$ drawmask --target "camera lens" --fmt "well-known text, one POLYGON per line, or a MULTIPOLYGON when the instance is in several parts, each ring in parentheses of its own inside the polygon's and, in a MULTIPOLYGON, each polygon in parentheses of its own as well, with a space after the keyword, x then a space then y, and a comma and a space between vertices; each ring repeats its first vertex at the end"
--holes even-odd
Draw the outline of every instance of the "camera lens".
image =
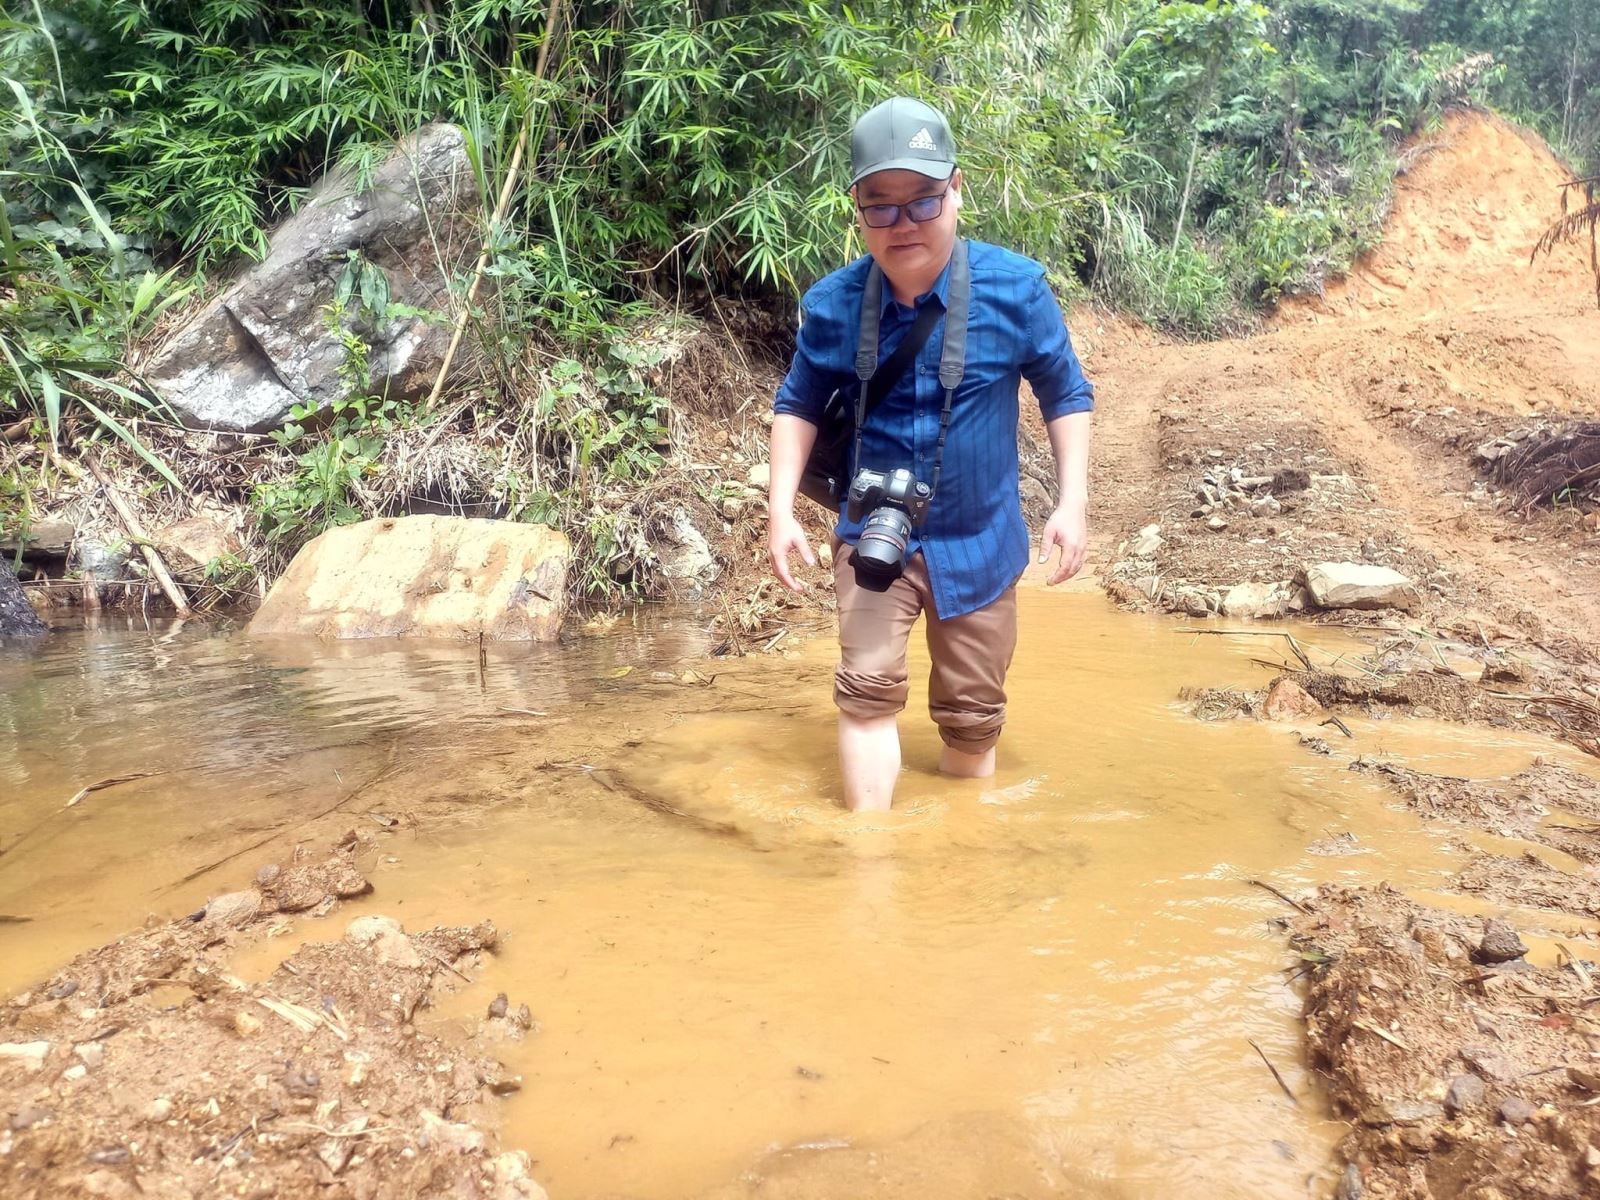
POLYGON ((852 560, 857 584, 867 590, 883 592, 901 575, 910 534, 910 522, 907 514, 900 509, 884 506, 871 511, 865 522, 852 560))

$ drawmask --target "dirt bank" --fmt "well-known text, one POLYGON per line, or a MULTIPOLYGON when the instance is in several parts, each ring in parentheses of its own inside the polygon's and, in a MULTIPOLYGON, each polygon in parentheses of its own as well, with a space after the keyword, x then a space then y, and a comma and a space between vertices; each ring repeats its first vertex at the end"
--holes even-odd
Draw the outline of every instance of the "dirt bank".
MULTIPOLYGON (((1332 662, 1286 640, 1263 639, 1265 673, 1258 691, 1214 690, 1190 698, 1203 719, 1277 715, 1338 726, 1339 715, 1418 716, 1541 732, 1600 757, 1600 504, 1576 491, 1557 509, 1531 504, 1496 478, 1492 463, 1533 435, 1600 415, 1600 325, 1587 258, 1571 246, 1530 266, 1532 244, 1559 212, 1558 184, 1569 176, 1537 139, 1485 114, 1456 113, 1411 149, 1382 246, 1323 296, 1293 300, 1259 336, 1198 346, 1168 344, 1110 318, 1078 315, 1100 396, 1096 516, 1108 593, 1124 604, 1215 618, 1238 583, 1281 584, 1275 598, 1302 607, 1307 568, 1326 561, 1391 568, 1415 585, 1406 609, 1307 611, 1311 619, 1370 630, 1371 651, 1332 662)), ((1324 890, 1292 924, 1305 956, 1307 1030, 1312 1061, 1350 1130, 1340 1197, 1572 1197, 1600 1192, 1599 954, 1590 922, 1600 915, 1600 776, 1542 762, 1507 779, 1473 780, 1425 774, 1329 730, 1328 739, 1302 738, 1309 751, 1351 753, 1354 768, 1384 781, 1408 808, 1478 839, 1484 833, 1549 849, 1476 854, 1456 881, 1464 905, 1508 914, 1545 938, 1540 966, 1483 955, 1483 922, 1387 891, 1324 890)))
MULTIPOLYGON (((246 889, 215 898, 204 910, 86 952, 0 1011, 0 1193, 21 1200, 74 1196, 402 1197, 432 1195, 531 1200, 545 1194, 529 1177, 527 1155, 491 1151, 492 1097, 517 1087, 481 1044, 455 1045, 420 1029, 415 1019, 441 990, 459 984, 498 940, 493 924, 405 933, 389 919, 370 915, 350 922, 341 940, 302 946, 261 983, 246 983, 231 973, 239 951, 290 931, 290 912, 333 913, 341 897, 371 890, 357 860, 370 850, 352 835, 330 856, 264 866, 246 889)), ((484 1024, 486 1037, 520 1037, 532 1019, 500 999, 484 1024)))

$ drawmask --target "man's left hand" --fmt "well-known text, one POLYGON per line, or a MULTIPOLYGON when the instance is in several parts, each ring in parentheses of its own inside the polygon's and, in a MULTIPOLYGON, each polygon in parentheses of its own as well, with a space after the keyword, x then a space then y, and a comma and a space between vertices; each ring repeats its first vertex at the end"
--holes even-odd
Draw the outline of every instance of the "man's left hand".
POLYGON ((1087 530, 1086 505, 1080 504, 1063 504, 1053 512, 1043 531, 1038 562, 1042 564, 1048 561, 1054 547, 1059 546, 1061 551, 1059 564, 1047 580, 1047 585, 1056 585, 1076 575, 1084 563, 1087 546, 1087 530))

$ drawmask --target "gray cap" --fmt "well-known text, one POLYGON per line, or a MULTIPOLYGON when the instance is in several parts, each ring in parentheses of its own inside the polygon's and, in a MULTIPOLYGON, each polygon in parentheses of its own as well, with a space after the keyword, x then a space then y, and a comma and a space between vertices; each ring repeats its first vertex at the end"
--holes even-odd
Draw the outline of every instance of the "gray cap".
POLYGON ((885 170, 905 169, 939 180, 949 179, 955 168, 954 140, 948 123, 938 111, 921 101, 906 97, 895 97, 877 104, 858 119, 851 131, 852 187, 867 175, 885 170))

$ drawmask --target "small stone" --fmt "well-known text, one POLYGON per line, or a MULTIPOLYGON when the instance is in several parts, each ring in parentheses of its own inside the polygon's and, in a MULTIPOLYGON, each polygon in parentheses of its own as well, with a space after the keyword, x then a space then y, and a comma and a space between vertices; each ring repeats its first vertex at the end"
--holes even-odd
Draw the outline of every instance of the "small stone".
POLYGON ((423 1109, 420 1115, 422 1133, 433 1143, 444 1149, 463 1154, 482 1152, 485 1144, 485 1134, 471 1125, 450 1121, 430 1110, 423 1109))
POLYGON ((1334 1192, 1334 1200, 1362 1200, 1363 1194, 1363 1185, 1360 1167, 1353 1162, 1348 1164, 1337 1183, 1334 1192))
POLYGON ((166 1123, 172 1117, 174 1109, 173 1101, 165 1095, 154 1099, 145 1106, 142 1115, 144 1120, 149 1123, 156 1124, 166 1123))
POLYGON ((103 1044, 95 1041, 80 1044, 74 1047, 74 1053, 89 1070, 97 1069, 104 1063, 105 1049, 103 1044))
POLYGON ((525 1031, 532 1029, 534 1022, 529 1006, 525 1003, 518 1007, 512 1021, 520 1028, 525 1031))
POLYGON ((239 928, 255 918, 261 907, 261 893, 251 890, 229 893, 216 897, 206 907, 204 920, 209 924, 230 928, 239 928))
POLYGON ((316 1071, 291 1069, 285 1072, 283 1081, 285 1089, 291 1096, 307 1097, 317 1095, 320 1089, 320 1075, 316 1071))
POLYGON ((119 1165, 127 1162, 132 1158, 131 1153, 125 1146, 109 1146, 89 1152, 86 1157, 91 1162, 101 1165, 119 1165))
POLYGON ((528 1155, 522 1151, 509 1151, 496 1156, 490 1163, 492 1186, 489 1200, 548 1200, 546 1191, 529 1175, 530 1165, 528 1155))
POLYGON ((1310 474, 1304 468, 1292 467, 1278 470, 1271 478, 1268 485, 1273 493, 1278 494, 1289 492, 1306 490, 1310 486, 1311 480, 1310 474))
POLYGON ((1250 508, 1252 514, 1258 517, 1276 516, 1282 512, 1282 505, 1275 497, 1268 495, 1251 501, 1250 508))
POLYGON ((1483 1104, 1485 1100, 1486 1092, 1484 1081, 1472 1073, 1453 1077, 1443 1101, 1447 1113, 1454 1116, 1483 1104))
POLYGON ((1212 516, 1206 523, 1206 527, 1214 532, 1219 532, 1228 528, 1228 521, 1219 516, 1212 516))
POLYGON ((390 918, 376 915, 356 918, 346 927, 345 940, 369 950, 379 962, 409 968, 421 967, 423 960, 399 923, 390 918))
POLYGON ((86 1077, 89 1069, 81 1063, 70 1066, 62 1072, 62 1080, 69 1082, 75 1082, 86 1077))
POLYGON ((1520 1096, 1509 1096, 1501 1102, 1498 1112, 1499 1118, 1509 1125, 1516 1126, 1521 1125, 1532 1119, 1535 1109, 1532 1103, 1520 1096))
POLYGON ((1266 719, 1274 721, 1293 721, 1315 717, 1323 712, 1322 706, 1296 680, 1286 677, 1280 677, 1270 686, 1263 704, 1263 714, 1266 719))
POLYGON ((1164 539, 1160 532, 1161 526, 1156 523, 1147 525, 1139 530, 1129 544, 1129 554, 1136 558, 1149 558, 1154 556, 1164 544, 1164 539))
POLYGON ((274 883, 281 873, 281 867, 273 862, 261 867, 256 874, 256 882, 263 887, 269 886, 274 883))
POLYGON ((1299 738, 1300 744, 1312 752, 1321 755, 1332 755, 1332 749, 1326 740, 1320 737, 1303 734, 1299 738))
POLYGON ((0 1066, 5 1066, 6 1062, 15 1062, 25 1070, 42 1070, 45 1065, 45 1057, 50 1051, 50 1042, 0 1042, 0 1066))
POLYGON ((770 463, 757 463, 749 468, 747 475, 747 487, 751 490, 763 493, 768 491, 770 484, 770 463))
POLYGON ((1412 580, 1391 568, 1363 563, 1323 562, 1308 567, 1305 572, 1306 584, 1314 603, 1320 608, 1369 610, 1385 608, 1412 611, 1421 605, 1421 594, 1412 580))
POLYGON ((1590 1092, 1600 1092, 1600 1069, 1581 1066, 1568 1066, 1567 1071, 1568 1078, 1576 1085, 1590 1092))
POLYGON ((234 1015, 233 1024, 236 1032, 242 1037, 253 1037, 263 1029, 263 1022, 258 1018, 248 1011, 241 1010, 234 1015))
POLYGON ((506 993, 502 992, 496 995, 488 1007, 487 1016, 491 1019, 503 1018, 507 1015, 508 1007, 508 999, 506 993))
POLYGON ((1489 1080, 1502 1083, 1514 1080, 1520 1072, 1519 1065, 1504 1055, 1486 1047, 1478 1046, 1470 1046, 1461 1048, 1460 1055, 1474 1073, 1489 1080))
POLYGON ((1508 962, 1523 958, 1527 953, 1527 947, 1523 944, 1514 928, 1504 920, 1492 917, 1487 922, 1476 956, 1479 962, 1490 964, 1508 962))
POLYGON ((9 1127, 14 1131, 23 1131, 50 1119, 52 1114, 46 1109, 35 1106, 27 1106, 12 1114, 9 1121, 9 1127))
POLYGON ((523 1086, 523 1078, 519 1075, 495 1075, 485 1081, 489 1089, 495 1096, 503 1096, 512 1094, 521 1090, 523 1086))
POLYGON ((73 995, 78 991, 80 986, 77 980, 62 980, 54 985, 45 992, 45 999, 53 1001, 67 998, 73 995))

